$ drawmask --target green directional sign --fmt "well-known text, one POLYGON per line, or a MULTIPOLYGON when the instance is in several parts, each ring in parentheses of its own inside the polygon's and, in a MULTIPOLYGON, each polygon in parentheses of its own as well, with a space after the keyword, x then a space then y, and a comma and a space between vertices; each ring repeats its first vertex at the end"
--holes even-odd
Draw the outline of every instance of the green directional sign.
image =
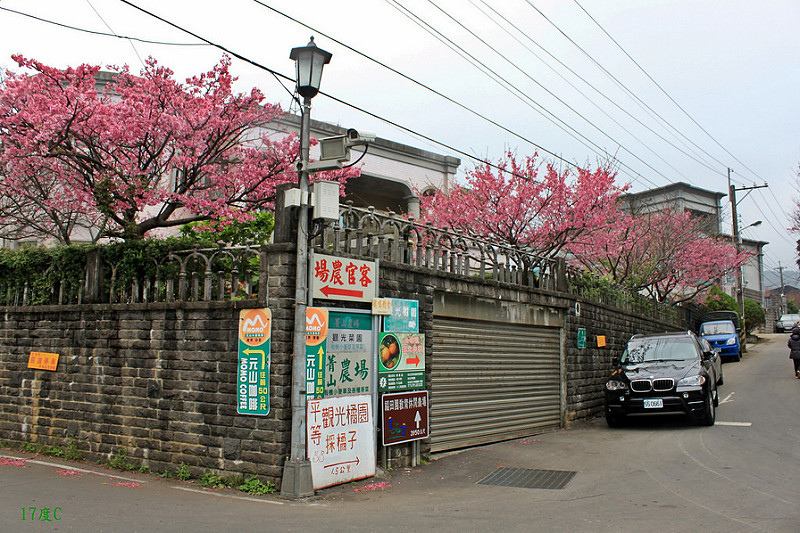
POLYGON ((270 412, 270 396, 269 382, 271 342, 271 309, 246 309, 240 311, 239 326, 239 342, 237 376, 237 413, 242 414, 265 416, 270 412))
POLYGON ((577 347, 580 349, 585 349, 586 347, 586 329, 584 328, 578 328, 577 333, 577 347))
POLYGON ((329 319, 328 309, 308 307, 306 311, 306 395, 308 399, 319 399, 325 397, 325 373, 327 357, 327 338, 329 319))

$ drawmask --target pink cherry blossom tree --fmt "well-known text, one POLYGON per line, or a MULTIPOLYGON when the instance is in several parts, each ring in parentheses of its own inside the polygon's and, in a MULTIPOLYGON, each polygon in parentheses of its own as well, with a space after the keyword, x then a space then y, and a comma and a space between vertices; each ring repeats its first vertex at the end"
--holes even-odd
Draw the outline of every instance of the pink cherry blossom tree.
POLYGON ((449 227, 470 236, 480 237, 545 258, 555 257, 571 242, 580 236, 586 236, 611 222, 616 213, 615 205, 618 197, 625 188, 614 185, 615 174, 608 166, 592 170, 584 169, 559 171, 551 165, 546 165, 543 171, 535 154, 521 160, 509 151, 495 167, 488 164, 481 165, 466 173, 466 184, 422 198, 422 219, 435 225, 449 227))
MULTIPOLYGON (((118 70, 103 92, 97 90, 98 66, 83 65, 62 70, 17 55, 13 58, 33 74, 9 73, 0 91, 0 207, 0 225, 9 233, 33 232, 67 242, 77 225, 103 229, 103 235, 140 240, 153 229, 173 227, 200 220, 248 221, 254 211, 274 208, 276 185, 296 180, 295 163, 299 144, 295 135, 278 136, 262 127, 282 115, 281 107, 263 102, 264 96, 256 88, 245 94, 233 92, 229 57, 225 57, 211 70, 180 83, 173 78, 173 72, 150 58, 139 76, 132 74, 126 66, 118 70)), ((343 185, 348 176, 359 175, 356 168, 334 175, 343 185)))
POLYGON ((722 277, 731 273, 751 256, 746 252, 737 252, 732 243, 705 234, 703 221, 687 212, 665 210, 652 213, 634 214, 619 212, 617 224, 610 225, 603 231, 594 234, 591 239, 578 239, 570 245, 569 250, 575 260, 588 269, 636 292, 642 292, 657 300, 678 303, 691 300, 707 291, 722 277))

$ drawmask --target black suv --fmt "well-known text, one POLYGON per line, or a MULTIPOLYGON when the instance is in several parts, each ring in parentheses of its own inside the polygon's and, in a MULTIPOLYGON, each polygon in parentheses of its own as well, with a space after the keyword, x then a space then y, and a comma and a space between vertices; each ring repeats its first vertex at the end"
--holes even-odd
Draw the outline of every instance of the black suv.
POLYGON ((605 384, 606 407, 605 414, 608 425, 615 428, 629 416, 639 416, 669 414, 687 414, 701 424, 711 426, 715 421, 715 411, 718 404, 717 386, 722 384, 723 380, 721 363, 718 354, 705 339, 699 338, 690 331, 652 335, 634 335, 629 341, 620 359, 614 362, 617 367, 605 384))

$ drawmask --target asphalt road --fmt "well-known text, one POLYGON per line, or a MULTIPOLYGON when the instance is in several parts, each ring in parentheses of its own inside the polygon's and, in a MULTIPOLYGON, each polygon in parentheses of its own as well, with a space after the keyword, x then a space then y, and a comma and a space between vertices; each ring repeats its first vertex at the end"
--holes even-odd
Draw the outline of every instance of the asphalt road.
POLYGON ((0 449, 0 499, 0 531, 103 531, 107 532, 214 531, 534 531, 738 532, 743 531, 800 532, 800 380, 795 379, 785 346, 786 335, 767 335, 738 363, 726 363, 715 427, 695 426, 682 419, 648 420, 619 429, 608 429, 602 419, 579 423, 568 429, 441 456, 421 468, 391 471, 387 476, 327 489, 307 501, 288 502, 276 496, 250 497, 231 490, 206 491, 195 484, 130 473, 0 449), (512 488, 477 483, 500 467, 576 472, 565 489, 512 488), (50 522, 39 520, 44 507, 49 509, 50 522), (30 507, 37 507, 37 520, 30 520, 30 507))

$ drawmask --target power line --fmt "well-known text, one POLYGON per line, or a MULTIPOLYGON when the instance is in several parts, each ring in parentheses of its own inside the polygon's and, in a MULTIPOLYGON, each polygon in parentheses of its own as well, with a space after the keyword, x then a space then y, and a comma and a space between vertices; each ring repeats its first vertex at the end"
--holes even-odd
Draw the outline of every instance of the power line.
MULTIPOLYGON (((443 34, 407 8, 395 0, 387 1, 405 16, 422 27, 429 33, 434 33, 438 36, 440 41, 445 40, 450 48, 489 78, 509 92, 523 103, 541 115, 569 135, 576 139, 589 149, 599 154, 604 150, 541 105, 512 83, 443 34), (591 144, 595 148, 592 149, 587 143, 591 144), (576 135, 584 140, 577 139, 576 135), (567 129, 572 130, 571 134, 567 129)), ((551 151, 547 151, 547 153, 561 159, 551 151)))
MULTIPOLYGON (((560 119, 514 85, 443 34, 407 8, 395 0, 385 0, 388 2, 405 16, 439 38, 447 41, 449 47, 474 66, 493 81, 510 92, 524 103, 536 111, 589 149, 602 156, 603 149, 595 143, 560 119), (573 133, 568 132, 565 127, 572 131, 573 133)), ((618 164, 634 173, 631 177, 637 182, 637 175, 655 187, 654 183, 617 159, 618 164)), ((605 157, 609 157, 606 152, 605 157)))
MULTIPOLYGON (((674 126, 639 97, 615 76, 598 62, 595 58, 574 40, 529 0, 525 0, 528 5, 532 8, 551 25, 574 46, 579 50, 594 64, 628 94, 632 97, 637 104, 644 107, 650 113, 659 119, 677 133, 686 139, 723 167, 728 166, 706 152, 694 143, 683 134, 674 126)), ((722 171, 718 171, 720 175, 725 175, 722 171)))
MULTIPOLYGON (((577 0, 572 0, 608 37, 639 69, 675 106, 704 133, 727 154, 731 157, 744 168, 760 179, 758 175, 738 159, 704 128, 671 96, 666 91, 612 36, 599 24, 577 0)), ((716 158, 704 151, 710 157, 721 164, 716 158)))
POLYGON ((9 12, 49 24, 76 31, 101 36, 130 40, 150 44, 173 46, 210 46, 205 43, 180 43, 149 40, 135 37, 102 32, 82 28, 69 25, 55 21, 42 18, 34 15, 3 7, 0 7, 0 10, 9 12))
MULTIPOLYGON (((180 26, 126 0, 119 0, 124 3, 170 26, 186 33, 255 67, 266 71, 273 75, 283 88, 288 91, 281 81, 281 78, 294 83, 296 80, 226 48, 180 26)), ((460 150, 380 116, 319 90, 319 94, 348 107, 382 121, 406 132, 424 139, 466 157, 501 171, 516 175, 491 162, 480 159, 460 150)), ((293 99, 294 94, 289 91, 293 99)))
MULTIPOLYGON (((93 5, 90 0, 86 0, 87 3, 94 12, 107 28, 116 36, 117 34, 106 21, 93 5)), ((128 41, 132 48, 135 54, 141 63, 142 67, 145 67, 145 63, 135 46, 132 40, 128 39, 128 41)))
POLYGON ((433 88, 368 55, 309 25, 258 0, 251 0, 256 3, 318 34, 323 36, 358 55, 390 71, 415 84, 450 102, 512 135, 553 156, 572 166, 577 167, 575 163, 565 160, 531 140, 491 119, 477 111, 461 103, 433 88))
POLYGON ((556 69, 527 46, 508 30, 505 25, 510 26, 526 39, 590 88, 598 95, 654 135, 687 157, 704 166, 713 172, 717 172, 712 166, 705 161, 700 160, 698 155, 690 147, 685 148, 693 153, 688 153, 657 132, 611 98, 562 61, 530 36, 512 21, 483 0, 479 0, 484 6, 505 22, 504 26, 475 4, 473 0, 469 0, 471 4, 518 43, 585 98, 611 120, 658 157, 678 174, 688 180, 687 178, 653 150, 629 131, 606 112, 603 108, 571 82, 556 69))
MULTIPOLYGON (((438 10, 475 38, 518 71, 583 120, 599 132, 646 166, 670 182, 669 178, 640 158, 619 141, 615 139, 601 128, 588 119, 582 114, 567 103, 560 97, 551 91, 504 55, 449 13, 443 9, 432 0, 426 0, 438 10)), ((566 125, 566 123, 559 119, 545 108, 540 106, 558 120, 566 125)), ((571 127, 567 125, 571 130, 582 137, 586 138, 571 127)))

